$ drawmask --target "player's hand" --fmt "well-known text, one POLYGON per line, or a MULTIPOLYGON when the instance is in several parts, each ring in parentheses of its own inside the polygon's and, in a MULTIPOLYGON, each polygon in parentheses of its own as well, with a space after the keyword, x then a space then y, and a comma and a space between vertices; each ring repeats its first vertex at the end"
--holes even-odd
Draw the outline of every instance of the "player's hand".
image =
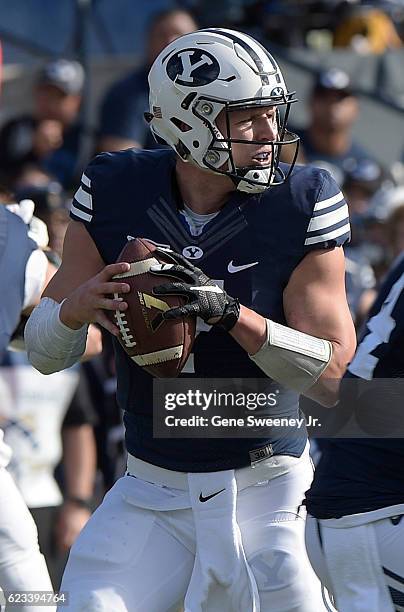
POLYGON ((130 286, 123 281, 113 280, 114 276, 128 271, 131 266, 127 263, 121 262, 107 265, 103 270, 73 291, 66 299, 63 303, 59 314, 61 322, 73 329, 78 329, 87 323, 98 323, 114 335, 119 336, 119 330, 108 317, 106 311, 123 311, 127 309, 128 305, 122 298, 118 299, 113 297, 114 293, 124 294, 130 292, 130 286))
POLYGON ((200 269, 195 266, 184 257, 172 251, 161 251, 157 249, 156 253, 168 257, 174 263, 160 264, 151 267, 150 272, 157 275, 174 277, 173 282, 160 285, 154 288, 153 293, 160 296, 169 295, 180 295, 187 299, 187 303, 180 307, 170 309, 163 314, 163 318, 167 320, 189 316, 200 317, 207 323, 211 325, 217 325, 229 331, 236 324, 239 314, 239 305, 238 300, 228 295, 216 282, 211 279, 200 269))

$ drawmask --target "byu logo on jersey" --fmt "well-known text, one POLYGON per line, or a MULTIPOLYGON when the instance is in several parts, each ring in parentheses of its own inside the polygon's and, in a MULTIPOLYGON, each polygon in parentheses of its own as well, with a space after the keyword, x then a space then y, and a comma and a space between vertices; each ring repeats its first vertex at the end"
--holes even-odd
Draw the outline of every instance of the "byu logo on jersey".
POLYGON ((167 64, 167 74, 171 80, 179 84, 191 87, 195 87, 208 84, 214 81, 218 76, 220 72, 220 67, 215 57, 206 51, 201 49, 184 49, 173 55, 169 60, 167 64))
POLYGON ((202 249, 196 246, 188 246, 183 249, 182 254, 182 255, 188 259, 198 259, 202 257, 204 253, 202 249))

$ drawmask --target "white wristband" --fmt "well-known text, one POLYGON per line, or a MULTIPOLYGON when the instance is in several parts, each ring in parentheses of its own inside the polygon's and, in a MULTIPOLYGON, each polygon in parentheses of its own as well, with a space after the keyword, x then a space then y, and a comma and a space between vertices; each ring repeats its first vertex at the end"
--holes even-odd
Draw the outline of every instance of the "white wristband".
POLYGON ((34 367, 44 374, 48 374, 62 370, 71 366, 80 359, 85 350, 88 327, 87 323, 77 330, 70 328, 60 321, 59 314, 62 303, 58 303, 51 298, 44 297, 33 311, 25 327, 25 344, 29 360, 34 367))
POLYGON ((267 319, 267 339, 257 353, 249 356, 269 377, 283 385, 300 393, 304 392, 314 384, 328 366, 332 356, 332 345, 330 341, 309 335, 267 319))

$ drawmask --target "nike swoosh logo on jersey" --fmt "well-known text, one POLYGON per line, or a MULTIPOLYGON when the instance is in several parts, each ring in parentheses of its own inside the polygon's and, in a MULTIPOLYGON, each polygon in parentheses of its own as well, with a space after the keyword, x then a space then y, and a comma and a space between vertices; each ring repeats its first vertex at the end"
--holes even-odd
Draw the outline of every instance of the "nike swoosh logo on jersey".
POLYGON ((248 264, 240 265, 234 265, 233 260, 229 262, 228 267, 228 272, 231 273, 236 273, 254 266, 258 264, 260 262, 253 262, 248 264))
POLYGON ((201 494, 203 493, 201 492, 199 497, 199 501, 203 503, 207 501, 216 496, 222 492, 225 491, 225 488, 223 489, 205 497, 201 494))

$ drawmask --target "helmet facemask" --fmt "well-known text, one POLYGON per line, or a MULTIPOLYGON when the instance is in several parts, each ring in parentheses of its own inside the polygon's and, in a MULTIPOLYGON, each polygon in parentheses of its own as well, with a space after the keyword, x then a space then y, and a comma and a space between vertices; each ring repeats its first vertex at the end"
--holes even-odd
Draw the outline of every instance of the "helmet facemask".
POLYGON ((297 158, 299 143, 299 137, 286 129, 291 105, 297 99, 292 99, 293 92, 282 96, 245 99, 234 102, 221 102, 205 96, 200 97, 193 106, 192 111, 210 130, 212 139, 203 158, 203 166, 217 173, 229 176, 233 181, 239 190, 254 193, 263 191, 271 186, 279 185, 285 182, 291 173, 297 158), (246 110, 267 107, 276 107, 276 115, 278 130, 278 136, 276 140, 250 140, 231 137, 231 128, 230 117, 232 112, 240 110, 246 110), (253 145, 270 147, 270 159, 268 165, 257 165, 239 166, 235 163, 233 146, 237 144, 249 146, 253 145), (279 166, 282 150, 286 146, 293 147, 293 152, 287 157, 291 160, 289 167, 286 172, 279 166), (225 133, 218 128, 216 122, 221 110, 225 115, 225 133), (220 107, 218 112, 218 103, 220 107))

